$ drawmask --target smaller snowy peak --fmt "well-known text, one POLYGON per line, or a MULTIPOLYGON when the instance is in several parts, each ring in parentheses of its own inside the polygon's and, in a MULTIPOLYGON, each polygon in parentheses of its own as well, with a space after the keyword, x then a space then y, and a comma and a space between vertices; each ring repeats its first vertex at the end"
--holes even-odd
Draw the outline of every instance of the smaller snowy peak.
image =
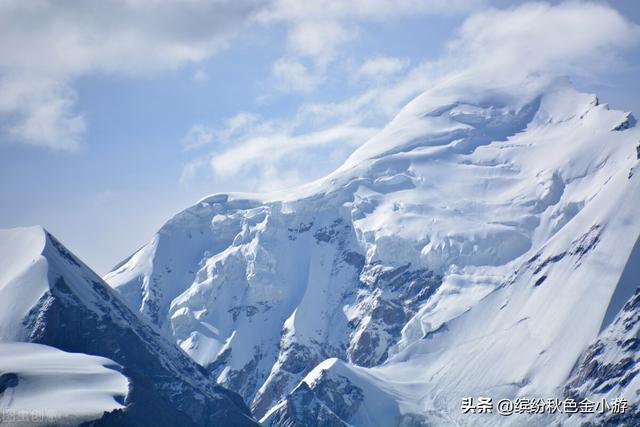
MULTIPOLYGON (((115 408, 101 419, 101 425, 175 425, 188 426, 209 425, 248 426, 255 424, 247 407, 239 396, 214 384, 215 380, 187 356, 174 344, 164 339, 156 329, 138 317, 107 284, 52 235, 40 228, 14 230, 0 233, 0 252, 7 253, 14 250, 15 274, 5 276, 0 284, 0 341, 30 342, 45 345, 69 352, 97 355, 114 361, 122 367, 121 371, 130 381, 130 392, 120 400, 120 407, 115 408)), ((14 376, 7 381, 16 382, 14 376)))
POLYGON ((372 426, 411 425, 412 417, 409 415, 401 416, 398 408, 397 397, 384 391, 384 386, 356 366, 346 364, 338 359, 332 358, 320 363, 282 400, 269 411, 260 422, 264 425, 271 427, 298 426, 310 426, 319 427, 328 425, 335 426, 363 425, 372 426))
POLYGON ((78 353, 68 353, 45 345, 15 342, 0 342, 0 412, 2 425, 19 425, 28 418, 30 426, 67 425, 75 425, 102 417, 103 413, 124 408, 124 401, 129 391, 129 381, 120 371, 121 367, 109 359, 78 353))

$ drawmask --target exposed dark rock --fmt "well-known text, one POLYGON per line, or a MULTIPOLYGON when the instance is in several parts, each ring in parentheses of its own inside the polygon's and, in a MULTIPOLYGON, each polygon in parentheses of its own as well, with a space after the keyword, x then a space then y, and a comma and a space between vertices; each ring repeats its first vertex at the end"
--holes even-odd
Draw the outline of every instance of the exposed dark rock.
POLYGON ((566 252, 562 252, 562 253, 552 256, 546 259, 542 262, 534 269, 533 274, 537 274, 539 273, 548 266, 552 264, 556 263, 560 261, 566 256, 566 252))
POLYGON ((47 234, 47 238, 65 260, 71 264, 77 267, 83 267, 77 260, 55 237, 48 233, 47 234))
POLYGON ((545 275, 543 275, 536 280, 534 284, 534 287, 538 287, 539 286, 546 280, 547 276, 545 275))
POLYGON ((621 131, 629 129, 635 126, 636 122, 635 118, 631 113, 627 113, 626 117, 617 125, 611 130, 616 131, 621 131))
POLYGON ((255 315, 259 310, 257 307, 249 305, 245 305, 247 306, 241 306, 233 307, 227 311, 232 314, 233 321, 235 322, 240 314, 242 313, 246 316, 245 317, 249 318, 255 315))
MULTIPOLYGON (((637 351, 640 334, 640 290, 637 290, 625 304, 609 327, 603 331, 595 342, 587 348, 581 357, 574 373, 566 385, 564 391, 565 396, 580 400, 587 398, 593 401, 598 401, 603 398, 619 397, 624 389, 629 386, 640 370, 640 356, 637 351)), ((613 426, 623 425, 632 426, 639 425, 640 419, 639 407, 631 404, 625 413, 619 414, 608 412, 601 414, 596 414, 586 419, 583 425, 588 426, 613 426)))
POLYGON ((584 255, 592 251, 598 244, 600 240, 601 229, 601 225, 593 225, 587 232, 576 239, 570 244, 570 249, 549 257, 540 262, 536 262, 541 258, 540 252, 528 260, 527 265, 532 266, 534 275, 537 275, 551 265, 563 260, 567 256, 573 256, 577 257, 577 262, 580 262, 584 255))
POLYGON ((267 425, 275 427, 283 426, 300 427, 348 426, 348 420, 357 412, 364 398, 364 393, 360 388, 352 384, 349 379, 343 376, 330 377, 323 373, 317 381, 311 386, 303 381, 286 397, 285 404, 270 417, 267 425))
POLYGON ((245 366, 239 369, 230 370, 225 381, 221 384, 229 389, 238 393, 249 402, 253 397, 254 391, 265 379, 267 379, 256 373, 258 364, 263 356, 259 349, 255 349, 254 356, 245 366))
POLYGON ((349 426, 321 402, 317 399, 313 392, 306 383, 302 382, 286 399, 286 404, 277 410, 269 419, 267 426, 274 427, 347 427, 349 426))
POLYGON ((365 257, 357 252, 353 252, 349 251, 344 254, 344 261, 348 264, 354 267, 359 270, 360 270, 364 267, 365 263, 365 257))
POLYGON ((311 221, 308 223, 301 223, 296 226, 287 228, 287 229, 289 233, 289 237, 288 235, 289 240, 295 240, 297 239, 297 235, 308 232, 313 226, 315 222, 311 221))
POLYGON ((292 343, 282 349, 279 360, 280 369, 267 385, 263 391, 252 401, 252 406, 254 413, 262 415, 268 410, 270 406, 283 396, 283 390, 290 390, 305 375, 319 363, 323 360, 330 357, 335 357, 339 352, 329 346, 309 346, 296 343, 292 343))
POLYGON ((293 373, 300 373, 316 365, 320 362, 316 354, 309 347, 294 342, 286 351, 287 358, 285 357, 281 367, 288 372, 293 373))
POLYGON ((6 389, 15 387, 17 386, 19 381, 18 376, 14 373, 2 373, 4 374, 0 374, 0 394, 2 394, 6 389))
POLYGON ((432 296, 442 283, 442 277, 427 269, 410 270, 411 265, 407 264, 393 269, 384 268, 380 265, 370 265, 365 267, 363 275, 366 279, 365 289, 369 292, 359 295, 359 304, 366 315, 352 324, 354 331, 348 350, 349 362, 368 367, 378 365, 387 360, 389 350, 399 339, 401 330, 421 306, 425 302, 432 296))

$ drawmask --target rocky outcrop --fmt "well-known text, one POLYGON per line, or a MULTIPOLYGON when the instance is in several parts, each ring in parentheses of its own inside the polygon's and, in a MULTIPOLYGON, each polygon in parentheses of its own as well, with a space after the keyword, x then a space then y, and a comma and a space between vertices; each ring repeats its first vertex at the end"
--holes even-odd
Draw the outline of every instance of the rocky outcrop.
POLYGON ((602 414, 583 415, 579 422, 589 426, 634 426, 640 424, 640 407, 634 402, 636 393, 640 385, 640 307, 640 288, 638 288, 624 306, 613 322, 583 354, 575 371, 564 390, 565 397, 580 401, 586 399, 599 403, 603 398, 609 404, 617 399, 624 399, 624 410, 618 411, 609 408, 602 414))
MULTIPOLYGON (((112 360, 122 366, 122 374, 129 379, 129 391, 123 402, 125 409, 111 413, 88 425, 225 426, 251 426, 256 424, 241 397, 215 384, 215 379, 171 343, 161 336, 157 330, 140 319, 124 304, 116 293, 50 234, 42 230, 34 232, 43 242, 42 252, 33 256, 45 258, 47 267, 46 276, 41 277, 45 282, 40 284, 35 280, 19 279, 4 285, 4 291, 43 287, 44 292, 22 320, 15 318, 3 324, 6 329, 14 321, 13 330, 22 332, 2 338, 44 344, 69 352, 102 356, 112 360)), ((11 377, 2 380, 5 385, 11 383, 11 377)))

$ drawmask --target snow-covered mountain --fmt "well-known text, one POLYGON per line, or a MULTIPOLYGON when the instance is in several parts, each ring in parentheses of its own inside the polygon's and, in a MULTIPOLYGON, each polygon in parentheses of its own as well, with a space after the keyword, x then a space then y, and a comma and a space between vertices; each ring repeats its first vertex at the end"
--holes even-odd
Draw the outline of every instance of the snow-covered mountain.
POLYGON ((30 422, 34 425, 70 425, 92 420, 90 425, 155 425, 159 426, 254 425, 248 409, 238 395, 218 386, 210 375, 125 305, 114 291, 52 236, 40 227, 0 230, 0 413, 2 422, 30 422))
POLYGON ((637 413, 635 338, 637 309, 634 292, 640 277, 630 265, 636 265, 640 227, 640 134, 632 114, 611 110, 593 95, 577 92, 567 79, 536 76, 513 84, 487 86, 471 74, 441 83, 412 101, 376 136, 356 150, 346 163, 330 176, 291 191, 264 195, 218 194, 206 198, 174 217, 143 247, 104 278, 126 301, 217 378, 219 383, 241 394, 266 425, 471 425, 505 423, 547 424, 559 415, 505 416, 461 413, 462 397, 539 398, 603 395, 600 380, 613 384, 610 393, 624 393, 637 413))

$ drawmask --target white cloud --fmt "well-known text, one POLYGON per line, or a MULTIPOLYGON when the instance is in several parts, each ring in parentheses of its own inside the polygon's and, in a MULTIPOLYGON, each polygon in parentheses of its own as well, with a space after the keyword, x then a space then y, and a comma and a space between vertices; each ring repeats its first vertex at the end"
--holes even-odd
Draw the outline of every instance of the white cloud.
POLYGON ((278 89, 287 92, 291 91, 306 92, 310 92, 318 86, 322 81, 324 77, 320 74, 313 74, 300 60, 289 58, 281 58, 273 64, 273 74, 276 79, 278 89))
POLYGON ((531 3, 505 10, 492 9, 470 16, 459 30, 457 36, 449 45, 449 55, 444 60, 448 67, 460 70, 472 69, 496 81, 502 78, 520 78, 524 75, 535 73, 553 73, 573 75, 594 74, 608 69, 621 61, 619 55, 626 49, 638 44, 640 37, 640 28, 605 3, 581 2, 575 1, 552 6, 546 3, 531 3))
POLYGON ((375 80, 381 80, 397 74, 403 70, 408 66, 408 61, 400 58, 380 56, 366 60, 357 70, 356 75, 361 78, 375 80))
POLYGON ((216 175, 231 175, 249 166, 260 164, 273 165, 283 158, 295 152, 335 144, 341 144, 352 149, 362 142, 374 135, 375 129, 358 126, 351 126, 347 124, 341 124, 318 131, 299 134, 293 134, 286 132, 267 135, 254 135, 242 140, 231 148, 219 154, 214 155, 211 160, 211 164, 216 175))
POLYGON ((179 181, 182 186, 187 189, 190 189, 196 181, 201 180, 207 179, 206 168, 208 161, 206 158, 198 158, 189 162, 183 166, 181 174, 179 181))
POLYGON ((241 112, 229 118, 226 122, 226 130, 223 134, 224 139, 227 139, 235 134, 248 128, 256 123, 260 119, 257 115, 245 112, 241 112))
POLYGON ((306 19, 294 24, 289 31, 288 38, 289 49, 294 53, 304 57, 313 58, 318 64, 325 64, 334 59, 337 49, 342 45, 356 38, 356 31, 348 29, 345 24, 334 20, 328 20, 306 19))
MULTIPOLYGON (((444 13, 468 8, 469 1, 421 0, 401 0, 397 2, 374 0, 300 2, 287 0, 148 0, 90 0, 79 2, 68 0, 7 0, 0 3, 0 119, 0 137, 3 142, 18 142, 63 149, 73 149, 81 143, 86 125, 82 113, 76 109, 74 82, 76 78, 94 73, 140 76, 176 69, 187 64, 198 64, 227 46, 231 37, 243 28, 246 23, 258 21, 270 25, 282 23, 287 26, 287 54, 273 65, 273 74, 281 90, 310 92, 325 81, 328 66, 338 57, 343 46, 357 38, 359 32, 358 21, 381 20, 417 13, 444 13), (14 96, 18 91, 26 96, 14 96)), ((192 77, 197 82, 207 81, 208 74, 198 67, 192 77)))
POLYGON ((217 143, 223 145, 229 142, 233 138, 240 134, 246 134, 249 129, 260 130, 264 130, 264 125, 252 127, 259 120, 257 116, 251 113, 241 112, 226 120, 223 128, 215 128, 202 124, 195 124, 187 131, 181 142, 185 152, 196 150, 213 143, 217 143))
POLYGON ((210 77, 209 76, 207 72, 203 69, 199 68, 194 72, 193 76, 193 80, 198 83, 202 83, 208 81, 210 77))
POLYGON ((26 76, 13 76, 0 78, 0 121, 0 134, 4 140, 70 150, 77 148, 80 143, 85 127, 85 122, 82 116, 74 112, 74 106, 76 99, 76 94, 66 85, 50 79, 42 78, 31 79, 26 76))
POLYGON ((356 120, 340 120, 345 116, 339 115, 328 117, 323 126, 313 131, 308 131, 310 125, 317 124, 316 116, 311 109, 303 108, 296 115, 285 120, 261 120, 254 115, 243 113, 237 115, 226 121, 222 128, 208 128, 200 125, 192 127, 183 140, 188 140, 195 135, 203 134, 221 143, 213 145, 214 151, 203 155, 197 156, 183 167, 181 183, 185 188, 191 188, 196 180, 201 180, 207 177, 237 185, 241 182, 241 189, 259 191, 272 190, 301 183, 309 179, 330 171, 337 161, 345 159, 355 148, 373 135, 378 129, 367 126, 356 120), (317 159, 334 156, 326 165, 317 159))
MULTIPOLYGON (((306 92, 318 86, 325 78, 328 66, 335 61, 343 47, 359 37, 361 24, 367 22, 384 22, 389 20, 418 15, 459 13, 472 10, 483 4, 485 0, 353 0, 349 1, 339 0, 319 0, 310 2, 295 0, 275 0, 257 14, 257 21, 268 24, 281 23, 287 26, 288 62, 297 57, 313 61, 313 70, 307 70, 307 75, 314 76, 313 84, 288 86, 291 91, 297 89, 306 92)), ((274 66, 274 76, 276 80, 289 77, 285 74, 278 73, 274 66)))
POLYGON ((171 0, 155 1, 123 0, 103 1, 41 0, 35 1, 7 0, 0 2, 0 125, 2 141, 20 142, 63 149, 74 149, 81 140, 85 125, 81 114, 76 111, 73 80, 79 76, 97 72, 118 74, 139 75, 174 69, 189 63, 197 63, 226 47, 229 40, 263 3, 256 0, 187 1, 171 0))
POLYGON ((182 143, 185 151, 196 149, 211 143, 214 139, 214 133, 211 129, 206 126, 200 124, 196 124, 191 127, 183 138, 182 143))
POLYGON ((349 1, 339 0, 318 0, 311 2, 301 2, 297 0, 275 0, 270 6, 260 13, 260 18, 264 20, 278 20, 282 21, 289 20, 298 21, 315 17, 321 19, 369 19, 384 20, 402 15, 421 13, 435 13, 439 14, 454 13, 474 9, 487 2, 480 0, 354 0, 349 1))

